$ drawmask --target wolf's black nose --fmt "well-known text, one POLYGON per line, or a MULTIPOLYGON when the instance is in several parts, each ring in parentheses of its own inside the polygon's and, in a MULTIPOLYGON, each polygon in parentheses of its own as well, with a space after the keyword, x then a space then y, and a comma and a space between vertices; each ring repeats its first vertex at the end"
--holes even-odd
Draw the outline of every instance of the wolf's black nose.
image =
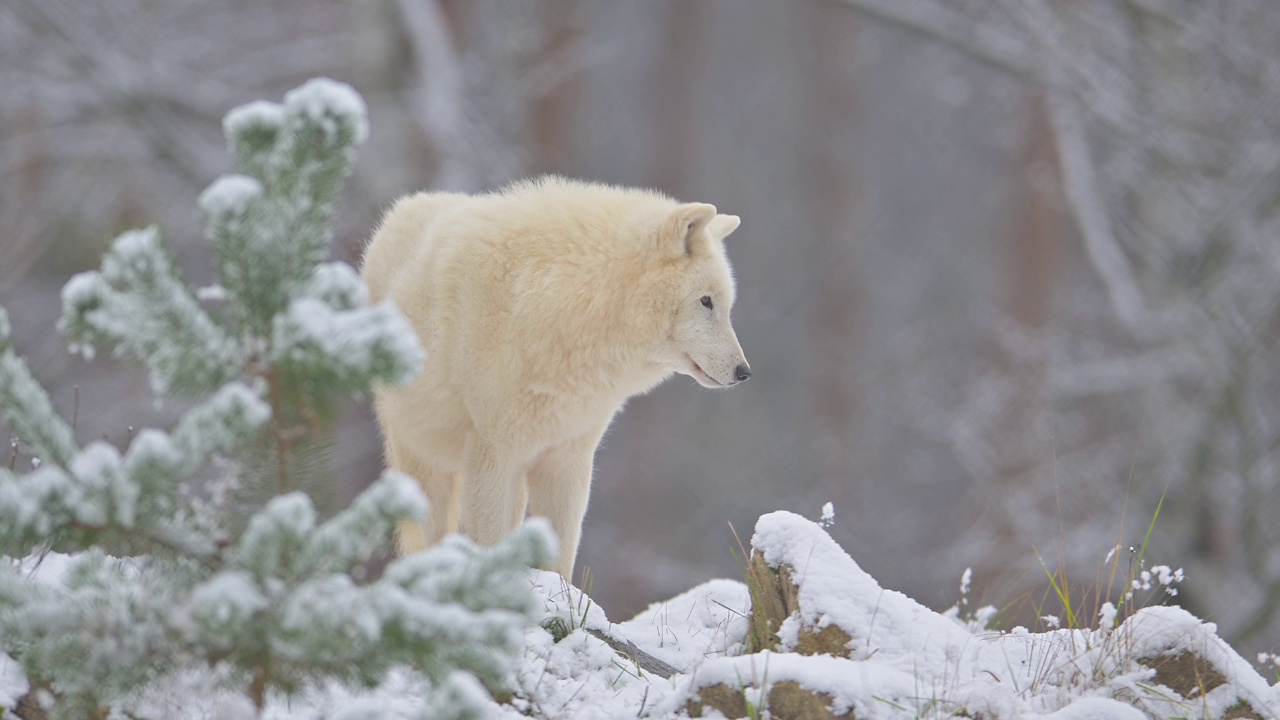
POLYGON ((741 382, 750 378, 752 373, 749 367, 745 364, 739 364, 735 369, 735 377, 736 381, 741 382))

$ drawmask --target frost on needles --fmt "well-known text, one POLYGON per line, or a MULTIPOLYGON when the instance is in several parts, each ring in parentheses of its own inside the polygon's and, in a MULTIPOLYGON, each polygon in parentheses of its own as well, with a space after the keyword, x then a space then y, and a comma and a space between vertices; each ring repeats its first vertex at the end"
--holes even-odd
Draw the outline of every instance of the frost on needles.
POLYGON ((155 228, 126 232, 113 243, 99 270, 74 276, 64 287, 61 328, 75 352, 106 349, 147 366, 155 393, 192 399, 194 404, 170 431, 142 430, 123 450, 100 440, 81 447, 12 344, 8 319, 0 308, 0 409, 25 450, 41 462, 28 474, 0 466, 0 652, 18 660, 34 698, 56 717, 148 716, 148 701, 168 679, 197 672, 261 710, 271 696, 340 681, 353 689, 375 687, 394 672, 411 674, 428 689, 422 717, 466 717, 481 712, 477 679, 493 688, 507 675, 533 608, 525 570, 554 556, 554 539, 545 525, 531 522, 502 544, 485 550, 457 537, 434 549, 391 561, 380 574, 372 569, 388 553, 398 519, 424 515, 427 501, 412 479, 388 471, 346 509, 323 520, 308 493, 318 466, 308 455, 322 424, 346 398, 367 396, 374 384, 407 382, 424 360, 411 328, 391 304, 370 305, 366 290, 349 265, 326 262, 338 194, 367 130, 364 102, 349 86, 316 79, 287 94, 283 104, 256 102, 228 113, 223 125, 241 173, 216 180, 198 199, 216 261, 217 284, 194 292, 184 281, 155 228), (54 557, 66 570, 54 579, 34 568, 54 557))

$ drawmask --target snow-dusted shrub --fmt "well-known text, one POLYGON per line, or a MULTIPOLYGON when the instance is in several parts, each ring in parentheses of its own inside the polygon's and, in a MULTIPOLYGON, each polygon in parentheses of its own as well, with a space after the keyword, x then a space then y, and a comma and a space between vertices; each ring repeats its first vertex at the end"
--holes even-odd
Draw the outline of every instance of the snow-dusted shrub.
POLYGON ((142 430, 123 450, 101 441, 81 447, 11 343, 7 317, 0 309, 0 410, 38 466, 24 474, 0 467, 0 649, 18 662, 29 686, 27 697, 58 717, 105 717, 115 709, 137 718, 168 713, 147 704, 162 684, 197 675, 215 684, 214 691, 261 710, 273 695, 341 684, 368 688, 410 672, 428 691, 422 713, 465 718, 484 702, 477 680, 493 685, 507 675, 534 607, 524 568, 550 559, 554 540, 543 524, 527 525, 500 546, 483 550, 458 537, 431 551, 394 560, 380 573, 372 569, 387 554, 398 519, 423 515, 427 503, 414 480, 388 471, 345 510, 323 520, 307 492, 319 470, 311 448, 318 426, 345 398, 367 395, 375 383, 405 383, 424 360, 410 326, 391 304, 372 305, 351 267, 326 261, 338 194, 367 128, 363 101, 349 86, 317 79, 287 94, 283 104, 255 103, 228 113, 223 125, 242 174, 219 178, 198 199, 216 258, 217 284, 194 292, 183 280, 154 228, 126 232, 113 243, 99 270, 78 275, 64 286, 62 328, 73 349, 87 355, 102 347, 146 364, 155 393, 198 400, 170 431, 142 430))

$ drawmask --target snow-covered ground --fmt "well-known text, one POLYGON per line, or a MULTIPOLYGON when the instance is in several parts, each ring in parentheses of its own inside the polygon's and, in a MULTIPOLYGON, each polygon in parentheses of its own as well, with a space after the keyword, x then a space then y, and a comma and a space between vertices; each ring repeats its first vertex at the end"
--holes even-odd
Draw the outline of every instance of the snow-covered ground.
MULTIPOLYGON (((530 583, 543 604, 542 626, 527 629, 524 653, 503 702, 485 701, 491 717, 503 720, 531 717, 580 720, 643 717, 766 717, 947 718, 1067 719, 1280 718, 1280 685, 1271 685, 1216 634, 1215 627, 1174 606, 1157 606, 1119 615, 1121 622, 1112 627, 1110 608, 1092 629, 990 632, 955 611, 939 614, 894 591, 882 588, 814 522, 782 511, 761 517, 751 542, 758 561, 752 565, 753 589, 736 580, 712 580, 622 622, 612 622, 591 599, 553 573, 531 572, 530 583), (753 597, 783 610, 773 650, 748 653, 753 597), (671 667, 665 671, 646 670, 615 647, 627 644, 671 667)), ((399 673, 374 692, 355 694, 336 686, 270 702, 267 718, 422 718, 423 685, 399 673)), ((170 718, 244 717, 253 712, 244 699, 214 690, 210 677, 187 677, 159 690, 146 705, 170 718)), ((26 685, 14 661, 0 655, 0 706, 11 707, 26 685)), ((41 573, 55 581, 62 560, 54 556, 41 573)))

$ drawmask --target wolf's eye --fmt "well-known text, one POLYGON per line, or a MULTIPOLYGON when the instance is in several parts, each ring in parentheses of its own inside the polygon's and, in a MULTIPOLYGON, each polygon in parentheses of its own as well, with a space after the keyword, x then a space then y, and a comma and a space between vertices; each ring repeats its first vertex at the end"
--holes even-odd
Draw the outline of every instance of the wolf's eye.
POLYGON ((701 304, 708 309, 712 309, 714 305, 710 296, 702 296, 701 300, 701 304))

